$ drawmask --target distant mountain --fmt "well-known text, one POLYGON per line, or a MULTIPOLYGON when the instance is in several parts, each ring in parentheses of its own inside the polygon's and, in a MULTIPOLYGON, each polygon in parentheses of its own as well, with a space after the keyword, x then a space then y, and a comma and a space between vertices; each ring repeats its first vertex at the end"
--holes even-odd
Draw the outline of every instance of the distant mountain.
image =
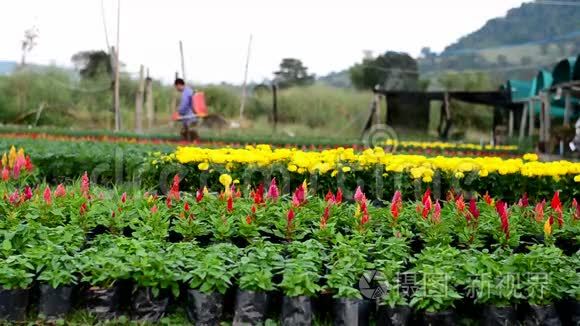
POLYGON ((461 38, 456 42, 447 47, 440 55, 425 50, 419 61, 419 68, 424 77, 428 77, 433 73, 444 71, 479 70, 490 73, 500 80, 510 78, 530 78, 541 68, 548 68, 553 67, 554 63, 566 57, 580 55, 580 0, 565 0, 578 5, 565 5, 526 3, 519 7, 509 11, 505 17, 491 19, 480 29, 461 38))
POLYGON ((13 71, 14 71, 17 66, 17 63, 12 61, 0 61, 0 75, 5 75, 9 74, 13 71))

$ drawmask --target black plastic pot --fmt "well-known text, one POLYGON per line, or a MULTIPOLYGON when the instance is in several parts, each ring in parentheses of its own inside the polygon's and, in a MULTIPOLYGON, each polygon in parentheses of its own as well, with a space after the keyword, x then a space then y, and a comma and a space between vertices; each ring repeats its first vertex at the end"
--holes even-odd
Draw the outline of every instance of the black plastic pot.
POLYGON ((451 326, 457 324, 457 320, 456 315, 454 311, 444 311, 440 312, 424 312, 423 317, 423 324, 426 326, 451 326))
POLYGON ((235 311, 233 325, 255 325, 263 323, 264 318, 268 304, 268 297, 267 293, 263 292, 244 291, 238 289, 236 294, 235 311))
POLYGON ((565 255, 570 256, 571 256, 577 252, 580 248, 580 243, 574 239, 568 238, 557 238, 555 242, 555 245, 561 249, 565 255))
POLYGON ((524 325, 547 326, 558 326, 562 325, 559 315, 554 304, 551 305, 540 306, 536 305, 530 305, 528 312, 524 320, 524 325))
POLYGON ((9 290, 0 288, 0 320, 4 320, 14 322, 24 321, 26 318, 26 312, 28 304, 29 298, 29 293, 28 289, 15 289, 9 290))
POLYGON ((135 287, 132 294, 131 307, 131 314, 133 319, 141 321, 156 322, 165 315, 169 302, 169 294, 165 291, 160 291, 157 297, 153 295, 151 287, 135 287))
POLYGON ((38 305, 39 314, 41 314, 48 319, 57 319, 67 314, 71 308, 71 299, 73 290, 73 286, 60 286, 54 289, 51 285, 45 284, 41 284, 40 288, 39 307, 38 305))
POLYGON ((367 301, 359 299, 341 299, 334 299, 334 306, 333 310, 334 314, 333 319, 333 325, 340 326, 345 326, 356 325, 365 326, 369 324, 370 310, 370 301, 367 301))
POLYGON ((574 300, 570 302, 568 310, 569 314, 570 324, 573 325, 580 325, 580 301, 576 300, 574 300))
POLYGON ((379 306, 377 314, 377 326, 404 326, 408 325, 411 319, 411 315, 412 311, 409 306, 397 306, 393 308, 389 306, 379 306))
POLYGON ((281 325, 288 326, 310 326, 312 323, 312 319, 313 315, 311 298, 306 296, 290 297, 284 296, 282 304, 281 325))
POLYGON ((94 315, 99 319, 106 320, 114 319, 119 314, 120 298, 120 287, 116 284, 110 288, 90 287, 84 291, 84 297, 86 310, 90 313, 94 315))
POLYGON ((503 307, 498 307, 489 305, 484 307, 482 316, 481 321, 482 325, 489 326, 496 326, 515 325, 517 322, 517 314, 515 309, 511 306, 503 307))
POLYGON ((203 326, 216 326, 220 324, 223 308, 223 294, 216 292, 208 294, 196 290, 188 289, 187 292, 187 299, 186 310, 189 320, 196 325, 203 326))

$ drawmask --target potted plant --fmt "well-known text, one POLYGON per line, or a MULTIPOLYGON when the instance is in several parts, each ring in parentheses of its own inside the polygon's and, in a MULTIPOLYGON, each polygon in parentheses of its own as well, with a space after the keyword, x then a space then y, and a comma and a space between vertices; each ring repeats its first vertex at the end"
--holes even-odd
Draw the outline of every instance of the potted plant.
POLYGON ((515 306, 523 297, 518 279, 518 274, 517 262, 521 259, 521 254, 514 254, 510 251, 505 251, 500 249, 494 253, 474 251, 470 251, 463 266, 468 280, 467 288, 469 292, 475 295, 475 302, 479 304, 483 305, 482 323, 486 325, 512 325, 517 323, 517 317, 515 306))
POLYGON ((30 249, 26 254, 31 260, 36 267, 38 275, 37 279, 40 283, 39 314, 48 319, 56 319, 62 317, 70 311, 73 288, 77 283, 78 259, 74 252, 68 252, 65 247, 48 241, 45 246, 36 246, 30 249))
POLYGON ((355 324, 368 318, 368 315, 365 314, 361 291, 356 288, 364 274, 371 266, 367 263, 366 248, 363 243, 361 238, 356 238, 348 239, 339 235, 335 245, 330 252, 327 275, 325 276, 329 290, 334 293, 334 323, 341 325, 348 325, 355 324))
POLYGON ((29 299, 29 290, 34 278, 33 272, 34 267, 26 257, 22 255, 13 255, 0 260, 0 320, 15 321, 15 322, 24 321, 26 317, 26 312, 29 299))
POLYGON ((522 286, 529 306, 529 312, 526 316, 526 322, 532 324, 551 325, 560 323, 560 319, 555 307, 555 303, 566 295, 567 287, 566 261, 561 249, 554 246, 535 245, 530 248, 530 252, 524 256, 518 267, 521 275, 522 286))
POLYGON ((87 286, 84 291, 85 306, 89 313, 95 314, 98 319, 112 319, 118 315, 120 294, 120 282, 129 279, 131 270, 127 263, 127 250, 118 244, 115 237, 108 235, 100 235, 90 244, 93 245, 80 253, 79 262, 79 270, 82 277, 81 279, 87 286))
POLYGON ((288 255, 283 264, 282 282, 279 285, 282 290, 284 295, 283 299, 281 321, 282 325, 311 325, 313 317, 311 298, 317 295, 321 289, 320 282, 324 259, 322 245, 317 241, 312 239, 304 242, 294 242, 288 245, 288 255))
POLYGON ((175 269, 173 258, 174 256, 167 254, 163 247, 163 243, 156 240, 134 239, 129 239, 130 250, 127 253, 127 264, 130 271, 130 279, 134 282, 131 299, 131 311, 134 319, 145 321, 156 322, 165 315, 169 302, 169 289, 175 296, 179 296, 179 274, 175 269))
POLYGON ((457 301, 463 297, 456 288, 464 282, 461 278, 462 272, 456 267, 462 265, 462 259, 460 251, 448 245, 441 245, 443 246, 429 247, 425 248, 413 261, 415 265, 411 271, 415 274, 419 285, 417 291, 414 292, 410 303, 413 308, 423 312, 423 320, 426 325, 454 325, 456 322, 456 316, 453 309, 457 301))
POLYGON ((268 304, 268 292, 276 289, 273 280, 274 276, 281 266, 283 259, 280 253, 281 247, 277 245, 261 241, 259 241, 244 250, 240 260, 238 269, 239 275, 237 281, 239 287, 236 294, 234 324, 262 324, 268 304))
POLYGON ((193 260, 182 261, 181 279, 188 283, 186 311, 190 320, 198 325, 216 325, 220 322, 223 309, 223 297, 227 290, 232 284, 232 278, 236 276, 239 256, 239 249, 231 244, 223 243, 216 244, 202 250, 197 259, 193 260))

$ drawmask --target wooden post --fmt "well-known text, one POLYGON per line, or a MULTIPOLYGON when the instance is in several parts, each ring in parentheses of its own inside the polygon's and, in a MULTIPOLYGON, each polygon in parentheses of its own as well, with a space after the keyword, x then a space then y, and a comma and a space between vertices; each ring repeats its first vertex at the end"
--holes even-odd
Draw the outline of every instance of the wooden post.
POLYGON ((154 120, 154 116, 153 93, 153 87, 152 78, 151 78, 149 73, 149 69, 147 69, 147 75, 145 85, 146 83, 145 90, 145 102, 147 121, 147 126, 148 130, 152 129, 153 128, 154 120))
POLYGON ((564 123, 563 121, 564 126, 569 126, 570 124, 570 118, 572 106, 571 99, 571 91, 566 91, 565 98, 565 104, 564 119, 564 123))
POLYGON ((545 141, 549 143, 551 136, 551 110, 550 95, 548 92, 545 96, 545 120, 546 118, 545 127, 545 141))
POLYGON ((376 124, 380 124, 381 122, 381 96, 382 95, 379 94, 375 95, 376 107, 375 118, 376 116, 376 121, 373 122, 376 124))
POLYGON ((117 31, 116 46, 114 54, 115 56, 115 73, 114 92, 115 114, 115 131, 118 132, 120 131, 122 127, 120 107, 120 86, 119 82, 120 76, 119 44, 120 38, 120 0, 118 0, 117 7, 117 31))
POLYGON ((526 123, 528 119, 527 118, 528 112, 530 108, 529 105, 529 103, 525 103, 523 109, 520 125, 519 132, 519 142, 522 142, 525 136, 526 123))
POLYGON ((514 113, 512 109, 510 109, 509 112, 508 129, 508 137, 513 137, 514 125, 514 113))
POLYGON ((139 84, 138 89, 136 94, 135 115, 135 133, 142 133, 143 131, 142 119, 144 99, 145 80, 144 79, 144 66, 140 64, 139 80, 139 84))
POLYGON ((183 44, 181 40, 179 42, 180 53, 181 63, 182 77, 184 81, 187 81, 186 77, 185 68, 184 57, 183 44))
POLYGON ((247 95, 247 80, 248 70, 250 59, 251 48, 252 40, 252 35, 250 34, 249 42, 248 44, 246 61, 245 65, 244 78, 242 88, 242 95, 240 109, 240 121, 244 120, 243 119, 245 104, 246 99, 247 95))
POLYGON ((541 107, 540 108, 539 120, 540 124, 539 129, 539 141, 544 143, 545 139, 545 120, 546 122, 545 115, 545 103, 542 95, 540 102, 541 107))
POLYGON ((535 126, 535 104, 534 100, 530 100, 528 103, 529 111, 529 123, 528 128, 529 128, 528 132, 528 136, 531 138, 533 137, 535 126))
POLYGON ((115 47, 111 47, 111 56, 110 54, 112 64, 113 72, 114 73, 113 78, 113 101, 114 123, 114 129, 116 132, 120 131, 121 127, 120 107, 119 84, 119 74, 118 69, 119 71, 118 58, 118 52, 115 47))

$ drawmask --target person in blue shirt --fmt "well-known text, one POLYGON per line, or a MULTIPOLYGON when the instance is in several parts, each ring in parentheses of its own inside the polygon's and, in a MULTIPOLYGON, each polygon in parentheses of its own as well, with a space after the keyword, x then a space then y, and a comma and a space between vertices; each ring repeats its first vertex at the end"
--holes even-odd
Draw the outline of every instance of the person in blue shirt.
POLYGON ((179 104, 178 111, 182 125, 181 135, 184 140, 190 141, 197 140, 199 137, 197 133, 193 128, 194 124, 197 122, 197 118, 193 110, 193 97, 194 93, 193 89, 185 85, 185 81, 181 78, 177 78, 174 83, 176 90, 181 93, 181 99, 179 104))

